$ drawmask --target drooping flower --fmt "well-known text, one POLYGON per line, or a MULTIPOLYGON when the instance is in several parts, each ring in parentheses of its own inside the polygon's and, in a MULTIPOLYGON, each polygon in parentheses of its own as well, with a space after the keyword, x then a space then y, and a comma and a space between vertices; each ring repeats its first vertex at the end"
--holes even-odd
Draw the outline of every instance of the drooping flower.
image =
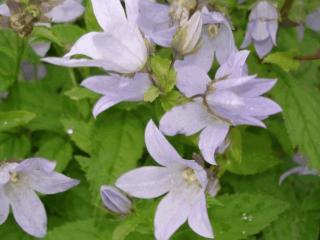
POLYGON ((54 171, 55 163, 41 158, 29 158, 20 163, 6 163, 0 166, 0 224, 3 224, 6 220, 9 214, 10 207, 12 208, 13 214, 16 221, 24 231, 33 236, 41 238, 45 236, 47 231, 47 218, 44 206, 36 193, 37 192, 43 194, 54 194, 63 192, 77 185, 80 181, 72 179, 54 171))
POLYGON ((104 31, 102 32, 91 32, 84 35, 76 42, 68 53, 64 57, 60 58, 55 57, 45 58, 43 60, 49 63, 70 67, 81 67, 85 66, 92 67, 100 67, 107 71, 126 74, 138 72, 143 69, 147 61, 148 55, 148 49, 145 40, 140 31, 136 23, 136 18, 134 10, 132 7, 135 7, 133 0, 126 0, 126 13, 121 4, 120 0, 92 0, 93 10, 99 24, 104 31), (71 58, 76 55, 84 55, 88 57, 79 59, 71 58))
POLYGON ((306 19, 306 24, 309 28, 313 30, 313 31, 320 32, 320 7, 318 7, 318 8, 309 14, 306 19))
POLYGON ((102 186, 100 190, 100 194, 103 202, 106 208, 110 211, 117 214, 121 214, 124 215, 130 213, 132 206, 131 200, 123 193, 118 189, 116 187, 110 186, 102 186))
POLYGON ((276 40, 278 27, 278 18, 279 18, 278 14, 277 9, 273 4, 266 0, 258 2, 252 10, 249 17, 249 21, 245 38, 242 44, 241 48, 246 48, 253 40, 255 47, 256 51, 259 57, 262 58, 269 53, 276 44, 276 40))
POLYGON ((192 101, 183 105, 175 107, 165 114, 160 121, 160 130, 167 135, 172 136, 178 134, 183 134, 189 136, 201 131, 199 142, 199 147, 204 158, 208 162, 212 164, 216 164, 214 155, 219 146, 224 143, 230 127, 243 124, 264 127, 262 120, 281 111, 279 105, 267 98, 260 96, 272 88, 277 80, 263 79, 257 78, 246 74, 247 70, 245 63, 249 51, 240 51, 223 64, 216 73, 215 80, 211 80, 209 76, 202 69, 195 65, 180 67, 177 72, 177 87, 187 97, 192 99, 192 101))
POLYGON ((298 166, 290 169, 285 172, 280 176, 279 180, 279 184, 281 184, 283 183, 285 179, 294 174, 303 175, 319 175, 319 173, 318 171, 314 169, 310 169, 308 166, 308 162, 307 159, 300 154, 298 153, 299 154, 295 154, 293 158, 293 161, 298 164, 298 166))
POLYGON ((151 120, 146 129, 145 136, 145 140, 147 148, 152 157, 162 166, 160 167, 150 166, 136 169, 122 175, 116 182, 116 186, 130 195, 138 198, 149 199, 158 197, 167 193, 167 195, 162 199, 157 208, 154 222, 155 226, 155 237, 159 240, 168 240, 172 235, 183 223, 187 221, 192 230, 204 237, 213 238, 213 231, 208 217, 205 194, 208 183, 208 178, 205 170, 199 164, 192 160, 186 160, 181 157, 160 132, 151 120))

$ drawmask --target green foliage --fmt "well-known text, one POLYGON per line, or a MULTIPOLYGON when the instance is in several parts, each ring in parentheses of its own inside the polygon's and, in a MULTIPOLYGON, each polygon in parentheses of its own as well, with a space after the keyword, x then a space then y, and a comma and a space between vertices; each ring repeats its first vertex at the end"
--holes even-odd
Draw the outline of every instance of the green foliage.
POLYGON ((267 63, 271 63, 279 66, 284 70, 287 72, 288 72, 291 70, 296 70, 298 69, 300 64, 299 61, 293 59, 293 58, 290 54, 282 52, 278 52, 270 54, 265 58, 264 58, 263 62, 267 63))
POLYGON ((5 131, 18 127, 23 126, 30 122, 31 120, 35 118, 36 115, 34 113, 25 111, 12 111, 8 112, 0 112, 0 131, 5 131))

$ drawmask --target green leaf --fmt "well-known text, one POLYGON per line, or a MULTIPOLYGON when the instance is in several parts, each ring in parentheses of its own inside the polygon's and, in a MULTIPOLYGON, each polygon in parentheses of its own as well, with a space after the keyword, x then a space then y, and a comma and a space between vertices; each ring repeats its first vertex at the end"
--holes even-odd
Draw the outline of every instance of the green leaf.
POLYGON ((20 62, 23 54, 25 43, 17 34, 10 30, 0 30, 0 57, 1 55, 0 62, 0 91, 4 91, 8 89, 17 79, 20 71, 20 62))
POLYGON ((101 27, 99 25, 93 12, 93 8, 91 2, 92 1, 87 1, 86 5, 86 9, 84 17, 85 23, 87 30, 91 32, 92 31, 101 31, 101 27))
POLYGON ((83 29, 76 25, 72 24, 55 24, 51 29, 52 32, 61 43, 68 49, 72 46, 71 45, 83 35, 85 34, 85 31, 83 29))
POLYGON ((31 120, 35 118, 36 115, 34 113, 25 111, 12 111, 8 112, 0 112, 0 131, 5 131, 18 127, 23 126, 30 122, 31 120))
POLYGON ((277 53, 272 53, 267 56, 263 61, 265 63, 269 63, 277 65, 283 69, 284 71, 288 72, 292 70, 296 70, 298 69, 300 65, 299 61, 295 60, 291 54, 284 52, 275 52, 277 53))
MULTIPOLYGON (((272 148, 272 142, 271 137, 263 130, 258 132, 259 134, 248 132, 250 131, 244 131, 241 136, 241 142, 239 143, 239 139, 236 141, 235 137, 232 138, 230 152, 227 156, 229 156, 231 161, 226 166, 228 170, 234 173, 239 174, 247 175, 256 174, 267 170, 279 163, 278 159, 275 155, 272 148), (235 144, 241 144, 241 146, 236 147, 232 145, 235 144), (239 150, 241 151, 239 156, 239 150)), ((238 138, 240 136, 235 136, 238 138)))
POLYGON ((61 47, 63 47, 63 42, 55 35, 51 29, 51 28, 43 26, 35 26, 33 30, 32 35, 38 39, 42 40, 46 40, 56 44, 61 47))
POLYGON ((6 134, 2 133, 1 135, 0 133, 0 161, 13 160, 21 160, 28 156, 30 154, 31 150, 31 145, 30 138, 27 136, 23 134, 19 135, 15 134, 6 134))
POLYGON ((174 88, 176 81, 176 73, 174 69, 171 65, 171 60, 157 56, 153 56, 155 57, 151 58, 150 65, 156 81, 158 86, 162 92, 163 91, 165 93, 169 92, 174 88))
POLYGON ((283 116, 285 121, 285 125, 293 146, 294 147, 298 147, 301 152, 308 157, 310 167, 313 168, 320 169, 320 120, 320 97, 319 90, 314 87, 315 86, 305 84, 302 79, 297 80, 293 75, 289 75, 281 74, 276 88, 275 88, 273 96, 282 107, 283 109, 283 116))
POLYGON ((144 101, 147 102, 152 102, 157 98, 158 98, 161 93, 161 91, 155 86, 151 86, 144 94, 144 101))
POLYGON ((225 195, 217 198, 225 206, 223 207, 217 205, 209 206, 209 215, 212 220, 214 230, 216 238, 216 240, 236 240, 245 239, 250 236, 258 233, 269 225, 278 218, 279 215, 287 209, 288 205, 287 203, 267 195, 236 194, 231 195, 225 195))
POLYGON ((178 91, 174 90, 162 96, 161 97, 160 99, 162 108, 166 111, 168 111, 174 107, 178 105, 181 105, 186 103, 190 101, 183 95, 178 91))
POLYGON ((63 171, 67 166, 72 158, 72 154, 73 150, 71 144, 67 141, 59 137, 55 137, 55 138, 52 137, 41 144, 39 151, 36 154, 36 156, 43 157, 48 159, 52 161, 56 161, 57 163, 57 168, 55 168, 59 171, 63 171))
POLYGON ((139 158, 141 157, 144 147, 144 124, 134 113, 123 111, 122 112, 116 111, 108 111, 107 113, 103 114, 96 120, 92 134, 90 139, 92 144, 92 149, 91 160, 88 171, 87 176, 88 179, 95 198, 98 197, 97 192, 102 184, 110 183, 121 174, 135 167, 139 158))
POLYGON ((44 240, 63 240, 67 239, 88 240, 101 240, 103 239, 99 234, 96 229, 94 225, 94 221, 92 220, 87 220, 83 221, 80 221, 68 223, 56 228, 51 231, 49 231, 47 236, 44 240))
POLYGON ((75 101, 77 101, 85 99, 92 99, 96 100, 97 99, 99 95, 85 88, 81 87, 75 87, 63 93, 71 99, 75 101))

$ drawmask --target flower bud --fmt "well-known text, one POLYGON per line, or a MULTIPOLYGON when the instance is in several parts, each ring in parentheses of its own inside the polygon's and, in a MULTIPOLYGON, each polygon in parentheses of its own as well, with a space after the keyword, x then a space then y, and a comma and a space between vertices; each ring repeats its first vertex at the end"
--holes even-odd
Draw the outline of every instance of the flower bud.
POLYGON ((128 197, 115 187, 111 186, 102 186, 100 192, 102 200, 106 208, 110 211, 117 214, 127 214, 131 211, 132 205, 132 204, 128 197))
POLYGON ((172 46, 176 53, 181 56, 187 55, 193 52, 198 48, 200 40, 202 29, 202 22, 201 13, 198 11, 193 14, 193 15, 190 19, 181 26, 175 35, 173 39, 172 46))

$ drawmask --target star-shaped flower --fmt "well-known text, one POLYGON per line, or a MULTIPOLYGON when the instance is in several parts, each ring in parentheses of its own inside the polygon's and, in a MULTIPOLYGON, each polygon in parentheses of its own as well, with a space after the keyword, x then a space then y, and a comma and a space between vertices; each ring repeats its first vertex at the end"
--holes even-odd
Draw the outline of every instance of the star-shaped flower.
POLYGON ((54 171, 55 163, 41 158, 29 158, 20 163, 6 163, 0 166, 0 224, 3 224, 6 220, 9 214, 10 205, 11 206, 15 220, 25 232, 33 236, 41 238, 45 236, 47 231, 47 218, 44 206, 36 193, 37 192, 43 194, 54 194, 63 192, 77 185, 80 181, 72 179, 54 171))
POLYGON ((157 208, 154 222, 155 226, 155 235, 158 240, 168 240, 172 235, 182 224, 188 220, 189 226, 197 233, 202 236, 209 238, 213 238, 213 231, 208 216, 206 205, 206 198, 205 194, 208 184, 208 178, 205 170, 199 164, 192 160, 186 160, 181 157, 160 132, 151 120, 146 129, 145 136, 145 140, 147 148, 152 157, 161 165, 161 167, 149 166, 136 169, 122 175, 117 181, 115 185, 122 190, 134 197, 146 199, 155 198, 167 193, 167 195, 162 199, 157 208))
POLYGON ((276 82, 275 80, 255 78, 257 76, 247 76, 245 62, 249 52, 247 51, 240 51, 223 64, 216 73, 215 80, 211 80, 209 76, 199 67, 194 65, 179 67, 177 71, 177 88, 193 101, 183 105, 175 107, 164 115, 160 122, 160 127, 161 131, 170 136, 178 134, 183 134, 188 136, 200 132, 199 147, 205 160, 212 164, 216 164, 214 156, 215 152, 224 142, 229 130, 230 126, 240 125, 244 124, 263 127, 266 127, 261 120, 265 119, 269 116, 277 113, 281 111, 279 105, 267 98, 260 96, 270 90, 276 82))

